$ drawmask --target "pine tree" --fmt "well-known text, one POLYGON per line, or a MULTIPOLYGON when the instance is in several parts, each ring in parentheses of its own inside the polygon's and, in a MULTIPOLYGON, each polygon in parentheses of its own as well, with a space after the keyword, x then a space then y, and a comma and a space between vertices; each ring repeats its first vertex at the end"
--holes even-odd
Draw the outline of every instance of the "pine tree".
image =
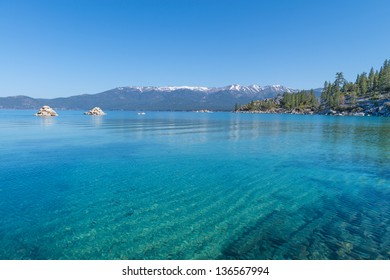
POLYGON ((360 95, 364 96, 367 92, 368 86, 367 79, 367 75, 365 72, 361 74, 358 82, 359 89, 360 95))
POLYGON ((379 87, 380 91, 385 92, 386 92, 390 91, 390 61, 386 59, 379 73, 379 87))
POLYGON ((254 110, 255 108, 255 104, 253 100, 252 99, 249 105, 249 110, 254 110))
POLYGON ((337 72, 336 74, 336 78, 334 84, 336 86, 336 90, 341 90, 341 89, 344 85, 346 82, 346 81, 342 72, 337 72))
POLYGON ((314 91, 315 90, 311 89, 309 95, 309 103, 311 107, 311 108, 316 109, 318 109, 319 105, 318 101, 314 93, 314 91))
POLYGON ((379 80, 379 74, 378 70, 377 70, 374 75, 373 87, 373 91, 375 92, 379 92, 380 91, 379 80))
POLYGON ((371 67, 368 77, 368 91, 371 92, 373 91, 374 87, 374 79, 375 73, 373 67, 371 67))
POLYGON ((330 83, 326 81, 325 81, 323 89, 321 93, 320 99, 320 103, 323 108, 325 108, 329 107, 329 95, 328 97, 329 85, 330 83))

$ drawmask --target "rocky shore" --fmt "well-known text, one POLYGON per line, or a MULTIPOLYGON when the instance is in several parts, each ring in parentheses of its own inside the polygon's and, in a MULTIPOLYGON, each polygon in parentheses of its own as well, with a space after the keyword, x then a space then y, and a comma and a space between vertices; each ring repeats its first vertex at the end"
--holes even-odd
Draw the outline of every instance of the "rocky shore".
POLYGON ((347 106, 341 107, 337 110, 333 110, 329 109, 318 112, 318 114, 328 115, 343 116, 375 116, 390 117, 390 100, 386 99, 380 100, 370 100, 360 100, 358 105, 352 106, 347 106))
POLYGON ((390 101, 389 97, 384 99, 377 100, 365 99, 358 99, 355 105, 347 104, 349 105, 343 105, 336 109, 318 109, 310 108, 300 109, 298 108, 291 110, 286 109, 281 107, 278 99, 272 99, 272 104, 271 108, 259 110, 250 110, 247 106, 243 106, 234 112, 244 113, 263 114, 286 114, 309 115, 320 115, 343 116, 373 116, 390 117, 390 101))
POLYGON ((239 110, 235 112, 243 113, 262 114, 285 114, 304 115, 312 115, 316 114, 316 111, 309 109, 300 110, 298 109, 292 110, 288 110, 280 108, 271 108, 273 109, 261 110, 241 111, 239 110))

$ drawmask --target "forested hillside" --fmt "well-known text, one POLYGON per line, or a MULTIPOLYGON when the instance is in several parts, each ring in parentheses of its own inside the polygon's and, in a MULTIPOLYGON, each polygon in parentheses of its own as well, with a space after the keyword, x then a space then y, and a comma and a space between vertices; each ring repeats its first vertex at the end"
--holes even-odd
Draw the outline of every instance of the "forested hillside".
POLYGON ((365 72, 358 74, 355 82, 348 82, 344 77, 343 73, 341 72, 336 73, 336 78, 334 82, 325 82, 321 98, 321 108, 341 109, 344 106, 356 106, 358 99, 363 99, 377 100, 389 98, 390 88, 390 60, 386 60, 379 71, 372 68, 371 69, 368 74, 365 72))
POLYGON ((267 113, 286 113, 309 114, 317 113, 320 114, 343 115, 367 115, 390 116, 390 60, 385 60, 382 67, 378 70, 371 69, 368 74, 365 72, 358 74, 355 82, 350 82, 345 79, 343 72, 337 72, 334 82, 326 81, 319 100, 314 95, 313 90, 307 91, 301 91, 297 93, 285 93, 275 98, 258 101, 253 101, 243 106, 236 106, 235 111, 267 113))

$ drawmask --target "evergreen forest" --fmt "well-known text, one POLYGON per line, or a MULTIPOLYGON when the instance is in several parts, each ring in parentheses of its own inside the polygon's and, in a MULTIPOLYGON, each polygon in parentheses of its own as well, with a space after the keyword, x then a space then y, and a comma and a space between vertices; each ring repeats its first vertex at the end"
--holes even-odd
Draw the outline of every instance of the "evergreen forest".
POLYGON ((348 113, 367 115, 379 115, 390 116, 390 60, 385 60, 380 69, 375 71, 372 66, 369 72, 365 72, 358 74, 354 82, 350 82, 345 79, 343 72, 337 72, 334 81, 326 81, 319 98, 314 94, 314 90, 306 90, 293 93, 285 93, 274 98, 270 98, 263 100, 252 101, 248 104, 242 106, 236 105, 235 111, 253 111, 277 113, 314 113, 327 114, 330 112, 339 114, 348 113))
POLYGON ((336 73, 336 77, 334 82, 325 82, 320 101, 321 101, 321 108, 341 109, 344 106, 353 106, 357 104, 357 101, 362 99, 377 100, 389 97, 390 89, 390 60, 385 60, 385 61, 379 71, 372 68, 367 75, 366 71, 357 75, 355 82, 348 82, 344 77, 343 73, 341 72, 336 73))

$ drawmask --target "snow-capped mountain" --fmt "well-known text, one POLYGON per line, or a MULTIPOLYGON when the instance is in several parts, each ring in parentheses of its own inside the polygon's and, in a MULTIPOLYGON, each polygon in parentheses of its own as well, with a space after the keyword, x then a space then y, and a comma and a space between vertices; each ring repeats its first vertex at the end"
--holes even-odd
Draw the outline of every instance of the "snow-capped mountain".
POLYGON ((163 86, 165 87, 146 86, 142 87, 138 86, 118 87, 117 90, 136 90, 140 92, 148 92, 153 91, 166 92, 170 92, 179 90, 183 90, 198 91, 210 93, 222 91, 233 91, 242 92, 259 93, 264 91, 287 92, 291 93, 292 92, 296 92, 296 90, 279 85, 270 85, 262 87, 263 86, 255 85, 244 86, 237 84, 233 84, 223 87, 212 87, 190 86, 163 86))
POLYGON ((223 87, 179 86, 167 86, 163 87, 145 86, 134 86, 120 87, 96 94, 84 94, 65 98, 45 99, 29 99, 29 107, 24 106, 26 97, 18 103, 18 97, 14 97, 0 98, 0 108, 8 108, 27 109, 36 104, 38 109, 41 105, 48 105, 54 108, 61 109, 75 109, 86 110, 96 106, 100 107, 104 110, 203 110, 201 109, 229 111, 233 110, 236 104, 245 104, 253 100, 258 100, 275 97, 279 94, 286 92, 294 92, 297 90, 278 85, 264 86, 254 85, 244 86, 236 84, 223 87))
POLYGON ((166 86, 162 87, 148 86, 143 87, 137 86, 131 86, 127 87, 120 87, 116 89, 121 90, 136 90, 140 92, 148 92, 153 91, 166 92, 170 92, 178 90, 182 90, 201 91, 206 92, 211 91, 209 90, 213 88, 204 87, 186 86, 166 86))
POLYGON ((263 86, 255 85, 243 86, 238 84, 234 84, 226 87, 220 88, 218 89, 223 90, 238 91, 245 92, 258 93, 266 91, 285 92, 295 92, 296 90, 279 85, 270 85, 262 87, 263 86))

